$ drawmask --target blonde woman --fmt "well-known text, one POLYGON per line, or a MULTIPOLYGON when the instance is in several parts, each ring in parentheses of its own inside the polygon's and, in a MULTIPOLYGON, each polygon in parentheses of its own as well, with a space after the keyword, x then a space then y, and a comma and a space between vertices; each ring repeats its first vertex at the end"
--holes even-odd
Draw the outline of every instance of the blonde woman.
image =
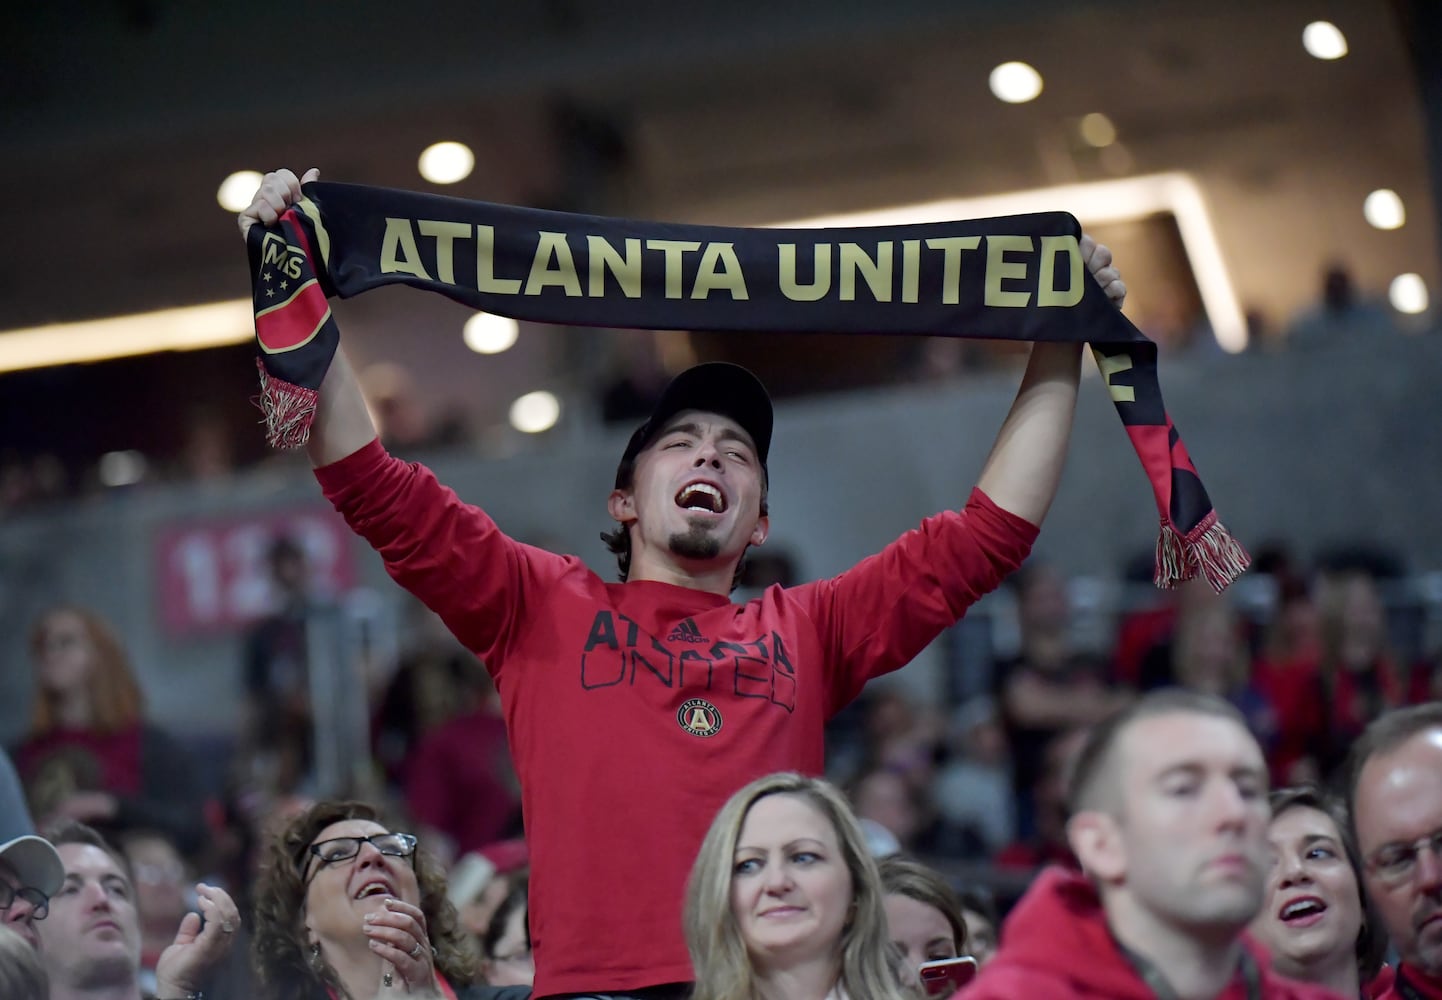
POLYGON ((901 984, 891 953, 879 875, 863 835, 843 796, 827 782, 793 773, 778 773, 755 780, 730 797, 712 822, 692 870, 686 896, 685 931, 696 977, 695 1000, 911 1000, 917 995, 901 984))
POLYGON ((49 993, 48 978, 39 954, 31 944, 7 926, 0 925, 0 995, 9 1000, 47 1000, 49 993))

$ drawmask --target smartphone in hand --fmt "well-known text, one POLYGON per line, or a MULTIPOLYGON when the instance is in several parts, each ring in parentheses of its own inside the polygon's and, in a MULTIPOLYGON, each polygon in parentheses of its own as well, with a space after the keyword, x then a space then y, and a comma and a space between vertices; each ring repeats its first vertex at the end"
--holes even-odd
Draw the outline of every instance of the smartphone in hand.
POLYGON ((971 982, 977 972, 977 964, 975 959, 969 956, 936 960, 923 963, 920 967, 920 977, 923 988, 928 996, 949 996, 963 986, 971 982))

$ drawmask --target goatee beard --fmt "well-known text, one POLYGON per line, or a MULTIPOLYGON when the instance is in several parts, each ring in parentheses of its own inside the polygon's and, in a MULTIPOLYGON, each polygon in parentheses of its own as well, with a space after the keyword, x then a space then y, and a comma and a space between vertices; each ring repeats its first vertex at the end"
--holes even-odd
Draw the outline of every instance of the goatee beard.
POLYGON ((688 531, 675 533, 669 538, 669 548, 672 553, 683 558, 699 560, 716 558, 719 554, 721 545, 720 540, 709 531, 707 526, 693 523, 688 531))

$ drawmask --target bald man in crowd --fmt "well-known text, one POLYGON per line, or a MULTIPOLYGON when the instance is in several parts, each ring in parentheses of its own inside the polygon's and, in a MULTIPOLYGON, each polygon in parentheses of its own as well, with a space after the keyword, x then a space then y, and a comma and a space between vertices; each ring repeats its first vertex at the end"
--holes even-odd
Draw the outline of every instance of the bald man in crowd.
POLYGON ((1442 1000, 1442 703, 1433 702, 1386 713, 1369 725, 1352 749, 1347 770, 1350 813, 1363 865, 1365 887, 1401 960, 1394 983, 1381 1000, 1442 1000))

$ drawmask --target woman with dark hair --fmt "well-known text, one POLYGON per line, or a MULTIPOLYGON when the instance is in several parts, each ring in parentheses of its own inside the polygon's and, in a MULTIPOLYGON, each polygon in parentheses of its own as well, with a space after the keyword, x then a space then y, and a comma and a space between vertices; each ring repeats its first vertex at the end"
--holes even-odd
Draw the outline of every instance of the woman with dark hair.
POLYGON ((529 881, 525 871, 512 874, 509 882, 510 888, 493 915, 481 940, 482 959, 481 966, 483 977, 487 983, 497 986, 532 986, 535 978, 535 967, 528 921, 528 901, 529 881))
POLYGON ((1274 857, 1263 908, 1251 927, 1253 934, 1269 948, 1275 970, 1288 978, 1325 985, 1343 997, 1372 997, 1387 945, 1382 926, 1363 892, 1361 858, 1352 840, 1347 814, 1341 801, 1318 787, 1304 785, 1274 791, 1270 798, 1272 813, 1268 834, 1274 857))
POLYGON ((189 756, 162 730, 146 722, 143 697, 122 642, 105 621, 85 608, 54 606, 38 618, 29 636, 36 691, 28 735, 13 755, 37 825, 42 827, 72 821, 86 823, 112 838, 137 827, 164 832, 186 854, 202 847, 205 834, 199 790, 189 756))
POLYGON ((994 896, 987 888, 977 886, 960 889, 958 896, 967 932, 967 946, 969 954, 976 960, 979 968, 984 967, 996 954, 999 944, 1000 917, 994 896))
POLYGON ((377 810, 366 803, 323 801, 291 820, 267 846, 254 898, 253 961, 265 1000, 366 1000, 394 993, 431 1000, 492 996, 494 992, 455 992, 472 981, 476 967, 471 943, 458 927, 455 910, 446 899, 444 874, 428 854, 418 851, 416 837, 381 824, 377 810))
POLYGON ((883 903, 892 944, 902 957, 902 977, 911 985, 920 986, 919 970, 922 963, 966 955, 967 928, 956 893, 939 873, 924 864, 897 856, 880 859, 878 866, 883 892, 883 903))

